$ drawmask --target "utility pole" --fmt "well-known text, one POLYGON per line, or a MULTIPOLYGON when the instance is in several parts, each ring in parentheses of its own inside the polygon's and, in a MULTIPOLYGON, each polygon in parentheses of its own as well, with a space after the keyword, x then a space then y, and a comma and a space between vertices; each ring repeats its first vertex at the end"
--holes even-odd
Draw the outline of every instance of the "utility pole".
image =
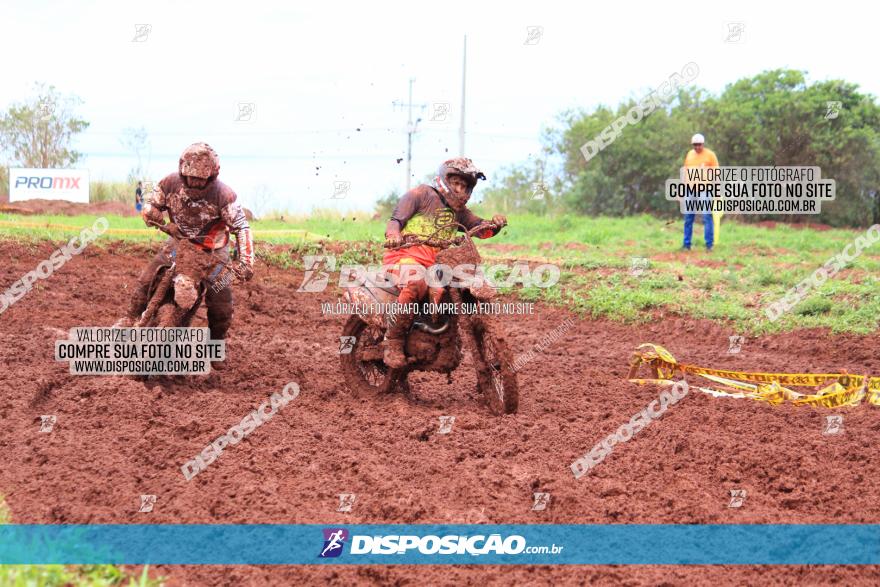
POLYGON ((459 136, 459 148, 460 156, 465 156, 465 107, 466 85, 466 73, 467 51, 467 35, 464 36, 463 55, 462 78, 462 85, 461 108, 459 136))
POLYGON ((412 144, 413 136, 417 131, 417 126, 421 119, 420 117, 416 119, 415 124, 413 121, 413 106, 418 106, 423 111, 427 104, 413 104, 413 88, 414 78, 409 78, 409 95, 408 102, 404 104, 399 103, 399 101, 394 101, 393 106, 407 107, 408 111, 407 136, 407 156, 406 179, 406 191, 409 191, 411 186, 411 174, 412 144))

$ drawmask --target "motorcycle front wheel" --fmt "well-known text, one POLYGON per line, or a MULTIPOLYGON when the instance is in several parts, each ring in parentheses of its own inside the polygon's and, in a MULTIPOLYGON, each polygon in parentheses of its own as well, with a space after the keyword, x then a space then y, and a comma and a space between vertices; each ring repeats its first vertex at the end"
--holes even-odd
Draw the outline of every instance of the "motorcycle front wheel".
POLYGON ((478 391, 482 393, 492 413, 497 415, 517 413, 519 400, 518 385, 511 354, 504 338, 502 329, 485 318, 474 318, 471 325, 477 347, 476 365, 478 385, 478 391))
POLYGON ((340 353, 340 362, 344 380, 351 391, 359 395, 373 395, 394 391, 404 375, 399 371, 390 369, 384 362, 382 342, 385 334, 382 329, 368 324, 355 315, 351 315, 343 328, 340 353))

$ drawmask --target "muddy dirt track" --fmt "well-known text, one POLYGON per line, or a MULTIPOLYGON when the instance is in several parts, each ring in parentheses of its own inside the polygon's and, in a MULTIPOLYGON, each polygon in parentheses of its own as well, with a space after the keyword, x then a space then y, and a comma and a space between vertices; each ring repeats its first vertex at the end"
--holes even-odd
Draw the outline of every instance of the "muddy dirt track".
MULTIPOLYGON (((320 294, 296 293, 302 272, 259 266, 253 283, 235 288, 236 313, 229 345, 231 369, 196 379, 144 383, 120 377, 75 377, 53 359, 53 343, 74 326, 110 326, 126 306, 131 285, 148 255, 146 248, 116 243, 106 252, 90 246, 0 316, 0 458, 0 488, 17 523, 709 523, 880 523, 880 468, 875 457, 880 421, 880 409, 864 406, 845 411, 845 433, 835 436, 822 435, 826 411, 708 397, 694 392, 577 481, 568 465, 657 397, 660 390, 625 382, 628 357, 640 342, 658 342, 683 361, 745 370, 880 373, 879 337, 836 336, 812 331, 746 340, 740 354, 727 354, 729 332, 713 324, 678 318, 637 326, 584 319, 520 371, 521 405, 517 415, 492 418, 474 395, 475 380, 467 362, 448 385, 445 376, 421 375, 411 378, 414 397, 353 397, 344 387, 337 369, 341 316, 321 316, 320 303, 337 301, 336 287, 320 294), (301 384, 302 395, 188 483, 179 466, 291 380, 301 384), (550 492, 552 501, 547 511, 531 512, 534 491, 550 492), (358 495, 351 513, 337 513, 340 492, 358 495), (729 508, 730 489, 746 489, 748 498, 742 508, 729 508), (138 513, 142 493, 158 496, 152 513, 138 513), (451 434, 437 434, 440 415, 456 416, 451 434), (58 416, 52 433, 39 433, 41 414, 58 416)), ((155 568, 171 585, 418 584, 526 585, 531 584, 878 584, 878 567, 290 567, 188 567, 155 568)), ((514 355, 524 353, 572 315, 562 310, 538 305, 535 315, 506 320, 514 355)), ((0 243, 0 289, 4 289, 55 250, 49 242, 29 249, 7 242, 0 243)))

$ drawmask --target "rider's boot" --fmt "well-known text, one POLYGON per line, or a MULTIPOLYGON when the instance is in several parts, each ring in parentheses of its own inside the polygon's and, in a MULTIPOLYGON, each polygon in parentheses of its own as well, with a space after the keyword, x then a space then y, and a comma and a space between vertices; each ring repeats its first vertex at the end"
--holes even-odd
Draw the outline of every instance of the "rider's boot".
POLYGON ((386 331, 384 343, 384 361, 386 365, 393 369, 399 369, 404 367, 407 363, 404 347, 406 337, 415 315, 401 312, 389 318, 390 325, 386 331))
MULTIPOLYGON (((215 292, 209 288, 206 297, 207 315, 210 332, 211 340, 224 340, 231 325, 234 310, 233 306, 231 289, 227 287, 222 290, 215 292)), ((228 340, 225 349, 226 355, 224 361, 212 361, 211 368, 217 370, 223 370, 229 367, 230 358, 228 340)))
POLYGON ((126 314, 114 324, 114 327, 131 327, 140 317, 143 312, 146 308, 148 300, 148 287, 136 282, 134 294, 133 292, 126 314))
POLYGON ((414 313, 406 311, 409 307, 423 299, 427 293, 428 286, 423 279, 418 278, 418 272, 414 274, 402 268, 397 274, 398 284, 401 290, 397 301, 400 309, 387 315, 387 326, 384 344, 384 363, 394 369, 400 369, 407 364, 404 348, 405 338, 415 317, 414 313))

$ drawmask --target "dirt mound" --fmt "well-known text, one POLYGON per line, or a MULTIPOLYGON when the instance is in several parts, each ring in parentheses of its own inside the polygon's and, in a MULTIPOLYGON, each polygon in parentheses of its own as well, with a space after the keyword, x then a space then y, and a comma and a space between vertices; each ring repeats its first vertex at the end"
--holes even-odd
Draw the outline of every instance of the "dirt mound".
POLYGON ((92 203, 86 204, 61 200, 33 199, 32 200, 18 201, 0 205, 0 212, 26 214, 64 215, 72 216, 79 215, 89 215, 112 214, 123 216, 135 216, 139 214, 133 203, 130 205, 122 202, 112 201, 92 203))
MULTIPOLYGON (((830 336, 822 330, 746 339, 739 354, 727 354, 729 332, 708 322, 676 317, 636 327, 600 320, 576 320, 570 330, 519 370, 520 412, 493 418, 479 402, 469 358, 448 384, 444 375, 422 374, 410 378, 413 396, 353 397, 344 386, 337 367, 342 316, 322 316, 320 304, 338 300, 336 287, 321 293, 297 293, 303 272, 258 266, 255 281, 235 288, 236 312, 229 342, 231 367, 202 378, 138 381, 124 378, 72 376, 53 357, 53 343, 73 326, 111 325, 126 307, 134 279, 147 259, 147 251, 121 246, 108 250, 88 248, 0 315, 0 418, 6 429, 0 437, 0 487, 17 523, 725 523, 877 523, 880 519, 880 463, 875 457, 880 410, 867 405, 845 411, 844 434, 823 435, 826 411, 691 394, 577 481, 568 466, 660 395, 658 388, 625 382, 629 355, 642 341, 662 344, 682 362, 744 370, 880 373, 879 336, 830 336), (298 398, 187 483, 180 466, 291 380, 302 386, 298 398), (351 513, 337 513, 340 492, 358 495, 351 513), (533 492, 551 493, 548 510, 532 512, 533 492), (138 513, 142 493, 158 496, 152 513, 138 513), (729 508, 731 489, 747 490, 744 507, 729 508), (52 433, 39 433, 40 415, 58 416, 52 433), (438 434, 438 417, 455 415, 452 433, 438 434)), ((876 567, 510 567, 159 567, 173 585, 286 584, 715 584, 878 584, 880 573, 876 567)), ((561 309, 539 306, 535 315, 513 317, 505 322, 514 356, 524 354, 573 315, 561 309)), ((51 242, 35 248, 0 242, 0 291, 53 252, 51 242)))

